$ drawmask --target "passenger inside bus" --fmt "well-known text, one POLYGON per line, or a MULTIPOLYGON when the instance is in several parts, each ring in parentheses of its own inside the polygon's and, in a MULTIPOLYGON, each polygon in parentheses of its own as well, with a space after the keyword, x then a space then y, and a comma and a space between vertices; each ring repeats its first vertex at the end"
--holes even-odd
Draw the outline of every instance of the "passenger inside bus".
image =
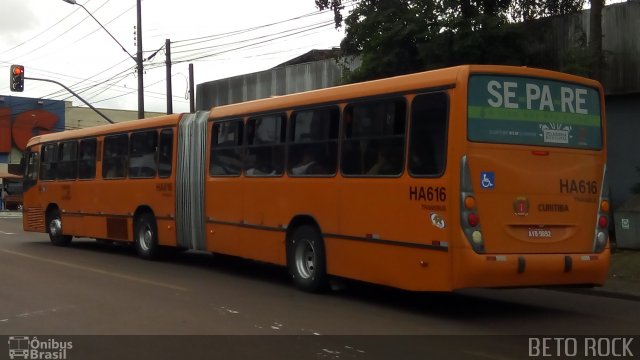
POLYGON ((369 168, 366 174, 369 175, 395 175, 399 174, 402 165, 400 160, 395 156, 397 152, 392 145, 385 142, 371 142, 368 148, 376 154, 375 162, 369 168))
POLYGON ((274 161, 278 153, 273 146, 258 146, 248 149, 245 159, 246 167, 245 174, 249 176, 253 176, 276 175, 282 172, 278 165, 279 161, 274 161))
POLYGON ((103 171, 105 175, 104 178, 125 178, 125 169, 123 161, 123 158, 119 157, 116 153, 109 151, 109 149, 105 149, 105 157, 103 163, 103 171))
POLYGON ((317 146, 311 145, 306 145, 301 148, 303 154, 301 160, 295 165, 291 169, 291 174, 296 175, 311 175, 326 174, 326 169, 320 164, 325 160, 322 152, 318 148, 317 146))

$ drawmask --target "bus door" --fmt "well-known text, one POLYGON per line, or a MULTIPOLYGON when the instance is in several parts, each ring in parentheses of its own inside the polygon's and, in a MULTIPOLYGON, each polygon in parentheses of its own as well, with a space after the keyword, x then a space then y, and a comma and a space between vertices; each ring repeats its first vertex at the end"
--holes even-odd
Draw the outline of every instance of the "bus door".
POLYGON ((44 206, 41 202, 40 189, 38 185, 40 154, 40 146, 36 145, 26 150, 23 155, 24 161, 23 194, 23 202, 24 206, 23 211, 23 229, 30 231, 44 231, 45 227, 44 220, 44 206))

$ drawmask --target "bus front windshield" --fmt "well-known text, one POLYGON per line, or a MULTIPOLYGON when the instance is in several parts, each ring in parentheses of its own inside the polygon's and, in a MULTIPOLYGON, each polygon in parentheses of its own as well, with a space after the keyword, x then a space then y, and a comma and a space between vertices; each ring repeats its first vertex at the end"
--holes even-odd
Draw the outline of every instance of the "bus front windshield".
POLYGON ((602 148, 602 126, 599 90, 577 84, 537 78, 496 75, 472 75, 469 80, 468 101, 468 137, 470 141, 480 142, 558 147, 598 150, 602 148))

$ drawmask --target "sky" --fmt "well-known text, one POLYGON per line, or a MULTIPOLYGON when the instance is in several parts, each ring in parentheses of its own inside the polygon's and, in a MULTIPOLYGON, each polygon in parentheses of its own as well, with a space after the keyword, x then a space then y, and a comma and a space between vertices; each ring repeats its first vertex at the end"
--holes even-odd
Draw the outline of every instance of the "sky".
MULTIPOLYGON (((313 0, 280 0, 274 1, 252 0, 214 1, 181 0, 177 1, 157 0, 142 0, 143 58, 154 57, 144 62, 145 111, 166 112, 166 96, 165 39, 171 39, 173 106, 174 112, 188 112, 188 64, 193 62, 195 84, 268 69, 313 49, 328 49, 339 46, 344 34, 343 29, 335 30, 332 11, 318 11, 313 0)), ((26 79, 23 93, 11 92, 9 88, 9 70, 11 64, 25 65, 25 77, 43 78, 58 81, 71 88, 97 108, 137 110, 137 75, 134 61, 80 6, 69 4, 61 0, 2 0, 2 15, 0 25, 0 75, 0 95, 7 95, 73 101, 73 106, 85 106, 82 102, 57 85, 26 79)), ((113 36, 135 58, 137 49, 135 44, 136 0, 78 0, 113 36)), ((347 5, 345 15, 352 8, 347 5)))

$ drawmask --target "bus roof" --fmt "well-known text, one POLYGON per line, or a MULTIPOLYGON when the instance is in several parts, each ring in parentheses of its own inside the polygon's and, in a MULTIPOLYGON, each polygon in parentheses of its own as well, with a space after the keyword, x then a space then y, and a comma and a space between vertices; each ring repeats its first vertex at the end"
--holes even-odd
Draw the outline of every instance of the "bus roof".
POLYGON ((96 136, 114 133, 123 132, 156 127, 169 126, 177 124, 182 116, 182 114, 173 114, 164 116, 128 121, 121 122, 114 124, 110 124, 73 130, 70 130, 35 136, 29 140, 27 147, 40 143, 96 136))
MULTIPOLYGON (((596 81, 573 75, 554 71, 525 67, 494 65, 463 65, 376 80, 333 87, 227 105, 214 107, 210 111, 210 118, 226 118, 313 105, 334 103, 350 99, 355 99, 386 94, 398 94, 413 90, 454 88, 460 81, 466 81, 470 73, 485 73, 504 74, 551 78, 568 82, 577 83, 596 88, 602 93, 602 86, 596 81)), ((112 124, 35 136, 28 142, 27 147, 38 143, 88 137, 155 127, 176 125, 184 114, 173 114, 158 117, 128 121, 112 124)))
POLYGON ((487 73, 521 75, 552 78, 564 81, 583 84, 595 88, 601 89, 600 84, 596 81, 581 77, 553 71, 526 67, 494 65, 463 65, 454 67, 446 68, 376 80, 321 89, 228 105, 213 107, 210 114, 210 118, 221 118, 273 111, 326 103, 332 103, 384 94, 397 94, 413 90, 447 88, 455 87, 459 81, 466 81, 470 73, 487 73))

